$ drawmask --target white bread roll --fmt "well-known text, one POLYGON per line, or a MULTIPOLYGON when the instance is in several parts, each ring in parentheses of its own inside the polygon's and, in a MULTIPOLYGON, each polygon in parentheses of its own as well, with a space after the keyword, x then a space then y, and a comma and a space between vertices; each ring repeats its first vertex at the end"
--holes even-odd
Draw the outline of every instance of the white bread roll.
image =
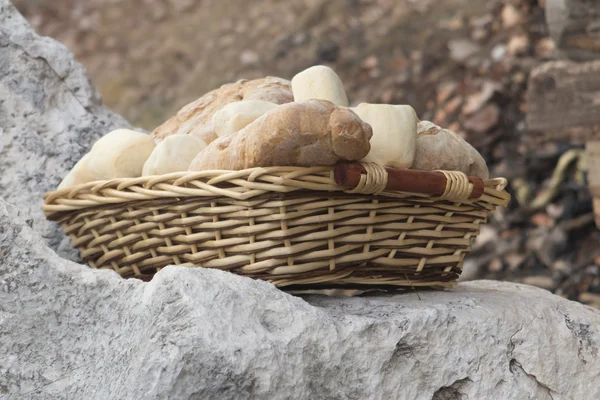
POLYGON ((407 105, 372 104, 362 103, 352 109, 361 119, 371 125, 373 132, 373 136, 370 141, 371 150, 362 161, 375 163, 379 165, 400 169, 407 169, 412 165, 415 154, 417 134, 417 117, 413 108, 407 105))
POLYGON ((96 180, 89 170, 88 164, 90 157, 90 152, 81 158, 62 181, 58 187, 57 190, 78 185, 96 180))
POLYGON ((267 112, 278 106, 277 104, 260 100, 245 100, 243 101, 230 103, 215 113, 212 118, 213 127, 215 134, 219 137, 226 136, 242 129, 267 112))
POLYGON ((314 99, 327 100, 337 105, 341 106, 348 107, 349 103, 341 80, 337 74, 329 67, 318 65, 320 66, 314 66, 303 71, 294 76, 291 82, 294 99, 295 103, 314 99))
POLYGON ((141 176, 144 164, 156 146, 154 140, 150 135, 127 129, 119 129, 108 133, 97 141, 92 147, 87 165, 90 173, 98 179, 107 180, 116 178, 137 177, 141 176))
POLYGON ((157 145, 143 167, 142 176, 159 175, 182 171, 187 171, 191 162, 199 152, 207 146, 205 142, 197 136, 189 135, 174 135, 166 138, 157 145))

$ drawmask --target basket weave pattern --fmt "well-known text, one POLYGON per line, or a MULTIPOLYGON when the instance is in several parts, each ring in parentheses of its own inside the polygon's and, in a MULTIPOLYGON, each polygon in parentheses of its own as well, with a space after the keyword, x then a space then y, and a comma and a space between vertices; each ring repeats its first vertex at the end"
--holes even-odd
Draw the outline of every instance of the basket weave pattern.
POLYGON ((267 280, 280 287, 293 285, 318 286, 394 285, 399 286, 447 286, 453 284, 461 272, 463 258, 471 250, 471 242, 496 206, 506 205, 510 196, 504 191, 505 179, 486 180, 483 197, 472 201, 453 202, 423 194, 384 191, 378 195, 353 193, 335 184, 332 167, 272 167, 235 171, 182 172, 156 177, 131 178, 85 184, 46 194, 43 208, 48 218, 58 222, 92 268, 111 268, 122 276, 148 279, 162 267, 174 264, 192 264, 197 266, 227 270, 237 274, 267 280))

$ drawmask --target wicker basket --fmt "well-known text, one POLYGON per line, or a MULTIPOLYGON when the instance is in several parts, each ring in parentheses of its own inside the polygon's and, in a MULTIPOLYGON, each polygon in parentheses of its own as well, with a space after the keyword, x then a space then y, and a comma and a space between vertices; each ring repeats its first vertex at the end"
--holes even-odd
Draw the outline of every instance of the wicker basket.
MULTIPOLYGON (((471 248, 471 242, 496 206, 506 206, 510 197, 504 190, 507 181, 501 178, 482 181, 480 193, 475 197, 473 185, 463 173, 420 172, 419 185, 441 179, 446 183, 440 195, 390 190, 388 170, 372 165, 364 165, 366 172, 355 189, 336 184, 336 167, 274 167, 232 171, 184 172, 152 177, 128 178, 89 183, 44 194, 43 209, 48 219, 58 222, 90 267, 113 269, 122 276, 148 280, 165 265, 182 264, 227 270, 236 274, 269 281, 278 287, 295 288, 398 286, 451 286, 461 273, 463 259, 471 248)), ((403 171, 395 171, 393 179, 403 181, 403 171)))

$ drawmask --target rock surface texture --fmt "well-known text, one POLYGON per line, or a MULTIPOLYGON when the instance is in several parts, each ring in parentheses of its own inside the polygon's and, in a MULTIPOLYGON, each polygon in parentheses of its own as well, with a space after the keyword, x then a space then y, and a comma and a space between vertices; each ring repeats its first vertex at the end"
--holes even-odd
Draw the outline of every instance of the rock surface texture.
POLYGON ((465 282, 452 291, 415 293, 348 298, 315 296, 295 297, 280 291, 269 284, 215 270, 166 267, 150 283, 122 279, 113 272, 92 270, 58 257, 20 216, 15 208, 0 199, 0 398, 39 399, 410 399, 600 399, 600 312, 532 287, 488 281, 465 282))
POLYGON ((103 106, 97 92, 91 87, 84 70, 65 46, 50 38, 38 36, 26 21, 7 0, 0 1, 0 195, 32 217, 34 229, 42 234, 51 246, 65 256, 73 257, 73 252, 56 225, 46 221, 41 210, 43 192, 54 189, 71 168, 89 149, 97 138, 115 128, 130 126, 126 121, 103 106))

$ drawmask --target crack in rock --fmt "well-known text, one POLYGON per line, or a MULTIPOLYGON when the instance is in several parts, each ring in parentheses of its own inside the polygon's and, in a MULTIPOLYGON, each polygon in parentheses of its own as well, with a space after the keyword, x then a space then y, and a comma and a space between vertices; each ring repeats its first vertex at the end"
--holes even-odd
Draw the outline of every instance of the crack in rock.
POLYGON ((537 384, 535 398, 541 400, 553 400, 554 398, 553 393, 557 393, 547 385, 539 381, 536 376, 532 374, 525 371, 520 362, 513 358, 509 363, 509 368, 511 372, 518 377, 520 377, 531 380, 537 384))
POLYGON ((581 323, 577 324, 572 321, 570 317, 566 314, 564 314, 564 318, 565 324, 571 333, 577 338, 578 342, 578 357, 585 365, 587 362, 583 354, 584 347, 586 349, 595 349, 594 342, 592 336, 592 332, 589 324, 581 323))
POLYGON ((468 387, 473 382, 469 377, 457 380, 450 385, 442 387, 435 392, 432 397, 432 400, 464 400, 468 399, 468 395, 466 394, 468 387))

